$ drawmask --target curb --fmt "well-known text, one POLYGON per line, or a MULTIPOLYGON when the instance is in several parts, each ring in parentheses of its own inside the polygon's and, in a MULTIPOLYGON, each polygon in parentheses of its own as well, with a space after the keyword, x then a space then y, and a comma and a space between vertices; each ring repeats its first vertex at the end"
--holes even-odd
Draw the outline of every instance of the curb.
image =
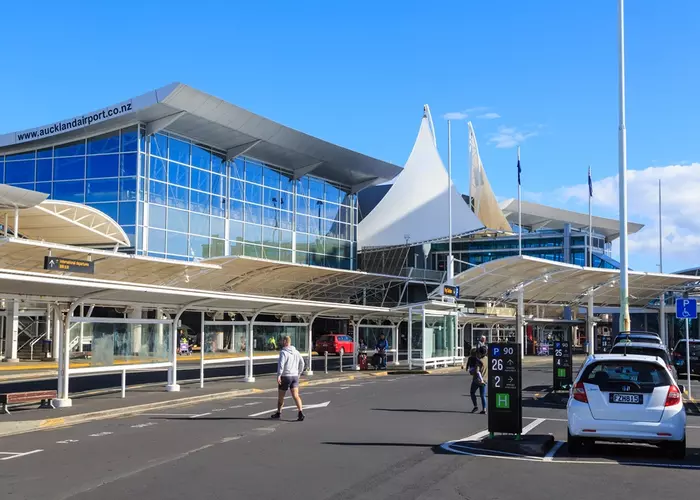
MULTIPOLYGON (((239 389, 204 395, 194 396, 170 400, 86 413, 69 416, 27 421, 0 423, 0 437, 4 437, 57 428, 101 420, 125 417, 163 408, 170 408, 186 406, 206 402, 239 397, 248 395, 275 392, 277 388, 263 389, 250 388, 252 389, 239 389)), ((354 374, 349 376, 337 377, 322 380, 301 382, 301 386, 308 387, 355 379, 354 374)))

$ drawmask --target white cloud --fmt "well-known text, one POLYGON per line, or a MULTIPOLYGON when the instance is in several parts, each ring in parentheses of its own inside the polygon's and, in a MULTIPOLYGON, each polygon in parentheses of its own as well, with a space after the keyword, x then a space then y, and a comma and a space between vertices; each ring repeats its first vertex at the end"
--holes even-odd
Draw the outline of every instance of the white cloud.
MULTIPOLYGON (((646 224, 643 229, 629 237, 629 253, 645 256, 653 262, 658 260, 658 180, 662 181, 662 223, 664 246, 664 258, 677 263, 669 269, 665 265, 665 271, 673 271, 681 267, 690 267, 700 264, 700 219, 697 215, 700 186, 700 163, 693 163, 689 165, 674 165, 659 167, 649 167, 643 170, 628 170, 628 220, 646 224)), ((618 175, 606 177, 593 182, 593 209, 595 214, 617 218, 619 213, 618 202, 618 175)), ((555 190, 555 198, 565 204, 588 205, 588 185, 584 182, 577 185, 563 187, 555 190)), ((586 170, 581 168, 581 178, 586 179, 586 170)))
POLYGON ((486 119, 490 119, 501 118, 497 113, 487 112, 489 108, 482 106, 465 109, 461 111, 449 112, 444 114, 443 117, 446 120, 466 120, 471 116, 475 114, 480 114, 475 118, 486 119))
POLYGON ((500 126, 497 133, 493 134, 489 139, 488 142, 498 148, 504 148, 502 149, 512 148, 523 143, 528 138, 538 135, 537 130, 524 131, 526 130, 519 130, 515 127, 500 126))
POLYGON ((444 114, 443 117, 446 120, 464 120, 468 118, 469 116, 467 112, 465 111, 459 111, 455 112, 449 112, 444 114))
POLYGON ((502 117, 497 113, 493 112, 489 112, 481 115, 477 116, 477 118, 482 119, 497 119, 502 117))

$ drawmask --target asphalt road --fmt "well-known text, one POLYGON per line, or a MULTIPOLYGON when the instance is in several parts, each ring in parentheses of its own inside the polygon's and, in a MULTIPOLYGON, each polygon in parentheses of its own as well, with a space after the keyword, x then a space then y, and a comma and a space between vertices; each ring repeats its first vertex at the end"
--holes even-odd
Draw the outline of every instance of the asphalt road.
MULTIPOLYGON (((0 490, 7 499, 81 499, 122 500, 127 498, 170 499, 254 498, 258 500, 287 498, 322 499, 538 499, 550 497, 585 498, 648 498, 660 491, 668 497, 695 496, 698 470, 683 468, 700 466, 700 417, 689 416, 688 443, 690 456, 685 462, 670 462, 652 448, 620 446, 600 446, 585 460, 570 460, 565 445, 548 461, 471 455, 445 451, 441 444, 480 433, 487 428, 487 416, 469 413, 468 379, 463 371, 440 375, 368 377, 348 382, 311 387, 303 393, 308 420, 295 423, 295 410, 285 410, 282 421, 269 420, 275 396, 253 396, 174 409, 169 412, 102 421, 0 439, 0 490)), ((559 441, 565 436, 565 410, 531 397, 549 384, 551 373, 546 367, 525 368, 523 377, 525 392, 524 425, 533 424, 530 433, 553 433, 559 441)))

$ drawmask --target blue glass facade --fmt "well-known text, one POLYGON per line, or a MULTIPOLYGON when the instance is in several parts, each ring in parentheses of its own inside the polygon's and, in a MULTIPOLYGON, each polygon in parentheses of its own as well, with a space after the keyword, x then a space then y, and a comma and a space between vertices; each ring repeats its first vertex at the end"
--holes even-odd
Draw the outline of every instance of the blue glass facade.
POLYGON ((163 132, 145 138, 144 127, 134 126, 83 140, 13 155, 0 156, 0 179, 7 184, 48 193, 51 198, 87 204, 103 211, 119 222, 130 237, 136 253, 164 258, 191 260, 233 255, 242 255, 273 260, 347 269, 355 269, 356 213, 356 198, 348 188, 310 175, 295 180, 291 172, 243 156, 227 161, 225 153, 179 136, 163 132))

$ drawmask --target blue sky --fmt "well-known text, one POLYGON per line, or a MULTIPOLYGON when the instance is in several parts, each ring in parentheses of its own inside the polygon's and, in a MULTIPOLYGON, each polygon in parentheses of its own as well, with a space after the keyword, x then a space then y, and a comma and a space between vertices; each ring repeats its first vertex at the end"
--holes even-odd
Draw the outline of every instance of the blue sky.
MULTIPOLYGON (((28 128, 104 106, 174 81, 184 82, 290 126, 402 166, 410 153, 425 102, 432 106, 441 152, 446 157, 446 113, 466 113, 474 122, 483 162, 498 197, 516 196, 515 143, 521 142, 524 191, 532 201, 585 211, 586 170, 590 163, 596 180, 596 214, 617 217, 614 178, 617 171, 617 2, 606 0, 582 2, 542 1, 348 2, 307 1, 301 2, 141 2, 126 0, 118 2, 34 2, 30 13, 16 1, 5 6, 2 33, 4 77, 0 79, 0 133, 28 128), (488 113, 499 118, 477 118, 488 113)), ((690 222, 700 182, 700 131, 697 85, 700 75, 700 48, 696 30, 700 16, 700 3, 689 0, 669 2, 638 0, 626 2, 628 168, 637 170, 630 182, 630 218, 648 225, 631 243, 631 264, 635 269, 656 270, 655 182, 663 177, 669 203, 664 211, 666 272, 699 264, 700 229, 690 222)), ((458 120, 453 123, 453 163, 457 187, 467 192, 467 122, 458 120)))

